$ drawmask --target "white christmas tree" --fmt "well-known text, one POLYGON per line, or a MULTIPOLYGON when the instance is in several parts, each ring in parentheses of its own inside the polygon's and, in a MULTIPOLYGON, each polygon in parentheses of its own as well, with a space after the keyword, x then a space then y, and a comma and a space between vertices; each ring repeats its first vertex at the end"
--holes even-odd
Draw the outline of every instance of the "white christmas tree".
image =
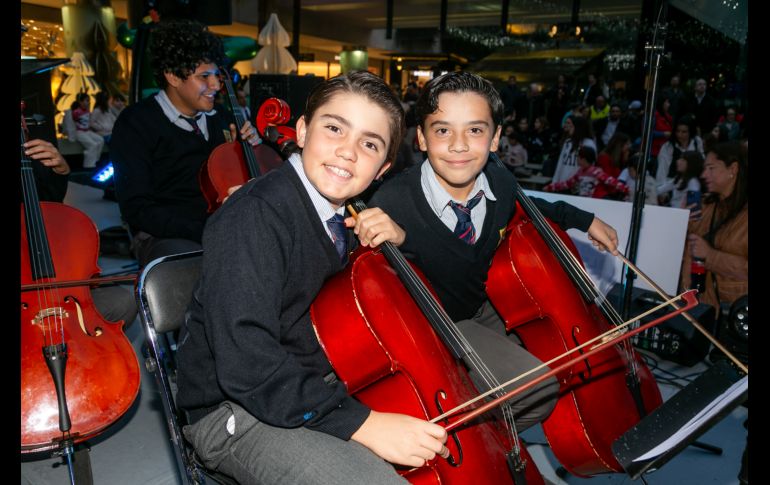
POLYGON ((276 14, 272 13, 267 23, 259 34, 258 42, 262 47, 252 61, 252 65, 257 73, 282 74, 286 74, 297 70, 297 63, 287 49, 285 48, 291 44, 288 34, 280 23, 276 14))
POLYGON ((55 119, 56 125, 58 128, 62 121, 65 111, 70 109, 78 94, 82 92, 89 94, 91 101, 91 106, 94 106, 94 95, 101 90, 97 82, 92 77, 95 73, 94 69, 88 62, 82 52, 75 52, 70 61, 59 68, 61 72, 67 76, 61 85, 60 90, 60 97, 57 102, 56 107, 58 112, 55 119))

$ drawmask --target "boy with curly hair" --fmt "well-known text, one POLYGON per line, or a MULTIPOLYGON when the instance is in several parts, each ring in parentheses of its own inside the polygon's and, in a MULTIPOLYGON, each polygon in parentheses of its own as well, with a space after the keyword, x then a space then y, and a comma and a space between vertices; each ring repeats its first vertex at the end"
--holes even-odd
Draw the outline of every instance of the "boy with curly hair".
MULTIPOLYGON (((207 217, 207 203, 200 188, 198 174, 214 148, 237 136, 229 114, 215 108, 214 101, 220 88, 219 67, 226 60, 221 40, 200 23, 188 20, 160 22, 152 32, 151 45, 153 75, 160 89, 158 93, 124 109, 114 125, 110 151, 115 170, 116 193, 122 216, 128 223, 133 236, 133 250, 141 266, 160 256, 201 249, 201 237, 207 217)), ((246 120, 240 132, 242 138, 255 145, 261 141, 254 128, 246 120)))

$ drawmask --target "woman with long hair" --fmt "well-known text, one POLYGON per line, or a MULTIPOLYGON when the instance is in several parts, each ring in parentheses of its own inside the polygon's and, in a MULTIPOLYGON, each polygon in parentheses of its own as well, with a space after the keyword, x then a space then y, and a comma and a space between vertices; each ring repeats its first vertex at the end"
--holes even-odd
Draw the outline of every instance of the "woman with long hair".
POLYGON ((703 156, 698 151, 685 151, 677 160, 675 164, 676 169, 676 173, 673 179, 669 179, 663 184, 658 186, 657 190, 661 205, 679 208, 685 208, 688 204, 688 199, 691 201, 700 200, 701 190, 701 183, 699 177, 703 169, 703 156), (667 203, 663 202, 668 199, 667 203))
POLYGON ((577 152, 581 146, 589 147, 596 151, 596 144, 594 140, 590 122, 585 117, 570 115, 565 122, 564 127, 564 136, 560 154, 553 173, 552 183, 564 182, 578 171, 577 156, 577 152))
POLYGON ((597 164, 604 172, 613 177, 618 177, 621 171, 626 167, 630 151, 631 145, 629 136, 624 133, 616 131, 610 139, 604 149, 598 154, 597 164))
POLYGON ((697 151, 703 155, 704 153, 704 145, 702 139, 695 134, 694 124, 691 119, 686 118, 682 118, 676 122, 676 127, 675 131, 670 138, 661 148, 657 158, 656 181, 659 186, 675 176, 676 172, 676 168, 671 162, 678 160, 682 153, 686 151, 697 151))

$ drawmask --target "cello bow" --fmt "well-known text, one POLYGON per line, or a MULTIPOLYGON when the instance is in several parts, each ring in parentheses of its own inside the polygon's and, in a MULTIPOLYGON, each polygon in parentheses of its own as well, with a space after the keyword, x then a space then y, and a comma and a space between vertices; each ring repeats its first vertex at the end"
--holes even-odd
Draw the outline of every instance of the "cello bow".
MULTIPOLYGON (((635 335, 645 330, 661 323, 696 306, 698 302, 695 296, 695 290, 690 290, 667 301, 648 311, 625 322, 619 326, 584 343, 580 346, 572 349, 543 364, 524 373, 500 385, 501 388, 511 384, 575 351, 577 351, 601 339, 601 342, 578 356, 551 369, 547 372, 496 398, 463 415, 445 427, 448 433, 465 423, 521 393, 546 379, 611 346, 626 340, 635 335), (669 313, 629 331, 619 332, 634 322, 645 316, 661 309, 666 306, 674 304, 678 300, 683 300, 686 304, 669 313)), ((437 422, 457 414, 460 410, 500 389, 491 389, 471 400, 432 419, 431 422, 437 422)))

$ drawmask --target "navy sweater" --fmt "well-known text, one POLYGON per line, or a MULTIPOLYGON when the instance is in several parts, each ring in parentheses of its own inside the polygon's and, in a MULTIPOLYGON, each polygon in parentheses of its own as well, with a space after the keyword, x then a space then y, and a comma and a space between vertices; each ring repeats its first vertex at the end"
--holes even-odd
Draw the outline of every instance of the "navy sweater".
POLYGON ((207 204, 201 191, 198 178, 201 167, 215 147, 225 142, 224 130, 228 130, 229 118, 219 110, 214 116, 207 116, 209 140, 179 127, 169 121, 153 96, 126 108, 118 118, 114 126, 110 146, 110 154, 114 165, 116 194, 122 216, 128 223, 133 233, 140 230, 158 238, 181 238, 200 242, 207 215, 207 204))
POLYGON ((178 386, 178 405, 191 412, 193 421, 226 399, 236 402, 258 419, 273 426, 288 428, 303 426, 348 440, 369 415, 369 409, 348 395, 343 383, 326 384, 324 378, 332 369, 316 337, 310 321, 309 308, 326 280, 342 269, 339 257, 293 167, 285 164, 244 186, 210 217, 203 235, 204 252, 202 278, 195 292, 180 339, 178 386))
MULTIPOLYGON (((406 239, 399 249, 424 272, 437 294, 448 315, 455 321, 471 318, 487 298, 485 288, 487 272, 508 223, 515 213, 514 189, 516 182, 514 177, 509 171, 488 163, 484 171, 497 201, 486 200, 487 210, 483 226, 475 244, 469 245, 458 238, 434 213, 422 191, 420 164, 396 176, 382 185, 370 200, 370 206, 379 207, 406 231, 406 239)), ((543 214, 564 229, 576 228, 586 232, 593 219, 593 215, 564 202, 550 203, 542 199, 531 198, 543 214)))

